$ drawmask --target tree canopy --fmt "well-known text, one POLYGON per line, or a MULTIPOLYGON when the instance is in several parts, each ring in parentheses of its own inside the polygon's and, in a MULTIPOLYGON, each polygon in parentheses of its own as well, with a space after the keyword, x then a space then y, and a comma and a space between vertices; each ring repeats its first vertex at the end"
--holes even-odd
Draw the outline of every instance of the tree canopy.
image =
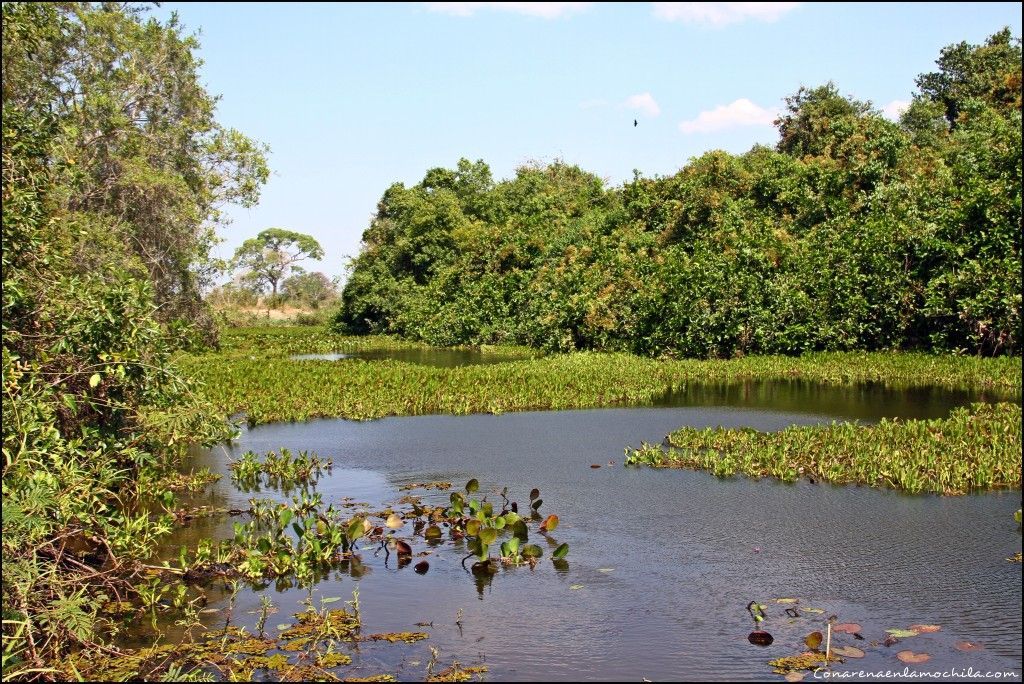
POLYGON ((272 288, 272 293, 276 298, 279 283, 291 272, 301 273, 302 269, 295 264, 306 259, 321 259, 324 254, 323 248, 312 236, 280 228, 269 228, 260 232, 256 237, 248 239, 236 250, 233 261, 235 269, 242 269, 249 279, 259 286, 268 285, 272 288))
POLYGON ((934 73, 920 75, 913 103, 897 124, 869 103, 844 95, 834 83, 799 90, 788 98, 776 123, 781 138, 774 149, 759 145, 740 155, 714 150, 692 160, 673 176, 635 179, 617 188, 606 188, 598 177, 565 163, 521 167, 513 178, 495 183, 485 163, 461 160, 456 169, 430 169, 417 185, 388 187, 365 234, 360 255, 352 262, 335 327, 345 331, 394 333, 439 344, 521 343, 555 350, 614 349, 654 355, 722 357, 753 353, 799 353, 810 350, 926 348, 986 354, 1019 353, 1021 336, 1021 41, 1003 29, 981 45, 958 44, 942 50, 934 73))

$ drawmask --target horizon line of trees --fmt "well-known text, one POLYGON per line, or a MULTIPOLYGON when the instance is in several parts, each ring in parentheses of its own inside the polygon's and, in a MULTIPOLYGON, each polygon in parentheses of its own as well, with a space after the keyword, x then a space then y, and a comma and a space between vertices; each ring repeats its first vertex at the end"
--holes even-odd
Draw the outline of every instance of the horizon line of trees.
POLYGON ((562 162, 521 167, 512 179, 495 182, 486 163, 460 160, 455 169, 431 168, 417 185, 394 184, 385 191, 350 269, 334 327, 343 332, 395 334, 440 345, 514 343, 561 351, 581 349, 625 350, 648 355, 711 357, 831 350, 929 349, 992 355, 1021 353, 1021 41, 1004 28, 979 45, 960 43, 942 49, 936 71, 919 75, 913 101, 898 123, 886 119, 871 103, 842 95, 833 83, 799 90, 785 100, 776 147, 756 146, 741 155, 714 150, 692 160, 671 177, 641 177, 609 190, 597 176, 562 162))

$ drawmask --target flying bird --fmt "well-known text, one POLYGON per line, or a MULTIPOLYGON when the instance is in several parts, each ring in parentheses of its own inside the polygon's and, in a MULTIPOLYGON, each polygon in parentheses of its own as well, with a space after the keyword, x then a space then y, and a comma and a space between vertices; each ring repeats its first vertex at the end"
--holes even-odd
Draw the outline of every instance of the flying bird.
POLYGON ((638 124, 638 122, 635 118, 634 120, 634 126, 635 128, 638 124))

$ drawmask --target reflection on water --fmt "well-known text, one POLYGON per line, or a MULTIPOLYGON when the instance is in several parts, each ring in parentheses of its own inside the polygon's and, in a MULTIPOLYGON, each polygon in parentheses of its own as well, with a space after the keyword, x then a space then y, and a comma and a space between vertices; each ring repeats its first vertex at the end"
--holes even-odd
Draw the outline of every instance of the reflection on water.
MULTIPOLYGON (((867 488, 717 479, 700 472, 622 468, 623 446, 659 440, 678 426, 748 426, 764 430, 843 419, 876 420, 885 415, 936 416, 978 396, 934 390, 899 393, 877 388, 826 388, 790 383, 750 383, 728 388, 695 388, 666 397, 662 407, 464 416, 421 416, 365 422, 330 420, 260 426, 244 432, 238 443, 199 454, 196 462, 226 473, 226 459, 245 450, 311 450, 334 460, 334 469, 316 487, 328 504, 352 499, 378 508, 402 497, 401 485, 439 480, 460 484, 479 477, 482 493, 510 486, 510 497, 524 503, 531 487, 541 488, 545 512, 561 516, 555 538, 570 545, 567 567, 557 570, 547 556, 536 568, 505 568, 492 578, 472 577, 459 564, 466 552, 461 543, 439 547, 430 557, 430 571, 423 576, 365 550, 360 563, 334 573, 314 589, 316 595, 348 598, 358 582, 365 633, 414 630, 416 622, 431 623, 429 641, 402 648, 379 649, 362 645, 347 673, 355 676, 388 671, 404 679, 423 679, 430 645, 440 650, 442 662, 486 663, 491 680, 766 679, 769 659, 799 652, 807 623, 789 626, 773 597, 801 597, 801 605, 824 609, 818 629, 830 613, 864 626, 866 657, 836 669, 903 670, 894 653, 906 647, 933 655, 925 669, 1021 670, 1021 566, 1004 560, 1022 548, 1012 514, 1020 505, 1020 492, 958 497, 910 496, 867 488), (744 607, 753 599, 770 605, 766 627, 776 635, 775 644, 762 650, 746 642, 752 623, 744 607), (941 624, 943 631, 908 639, 891 648, 866 645, 884 639, 884 630, 917 623, 941 624), (984 643, 985 651, 964 654, 951 648, 959 639, 984 643)), ((177 544, 231 536, 231 518, 199 520, 168 544, 168 555, 176 555, 177 544)), ((298 588, 272 584, 264 589, 286 617, 306 594, 298 588)), ((224 508, 246 508, 249 495, 232 488, 225 477, 212 496, 224 508)), ((233 614, 236 622, 252 624, 261 592, 242 590, 233 614)), ((427 503, 446 504, 449 492, 416 490, 427 503)))
POLYGON ((378 350, 358 351, 343 353, 307 354, 294 355, 288 358, 292 360, 318 360, 335 361, 347 359, 361 359, 365 361, 391 360, 408 363, 438 367, 449 367, 501 363, 528 358, 522 355, 514 355, 503 353, 482 352, 477 350, 462 349, 423 348, 421 349, 378 350))

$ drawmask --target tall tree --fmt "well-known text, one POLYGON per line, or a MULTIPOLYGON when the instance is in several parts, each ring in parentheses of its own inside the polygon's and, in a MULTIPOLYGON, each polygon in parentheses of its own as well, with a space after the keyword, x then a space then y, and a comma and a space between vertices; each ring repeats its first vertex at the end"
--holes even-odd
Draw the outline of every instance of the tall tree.
POLYGON ((235 268, 244 270, 258 282, 269 284, 275 297, 278 293, 278 284, 291 272, 303 272, 296 264, 308 258, 319 259, 324 255, 323 249, 316 239, 311 236, 281 228, 267 228, 254 238, 248 239, 237 249, 233 260, 235 268))

